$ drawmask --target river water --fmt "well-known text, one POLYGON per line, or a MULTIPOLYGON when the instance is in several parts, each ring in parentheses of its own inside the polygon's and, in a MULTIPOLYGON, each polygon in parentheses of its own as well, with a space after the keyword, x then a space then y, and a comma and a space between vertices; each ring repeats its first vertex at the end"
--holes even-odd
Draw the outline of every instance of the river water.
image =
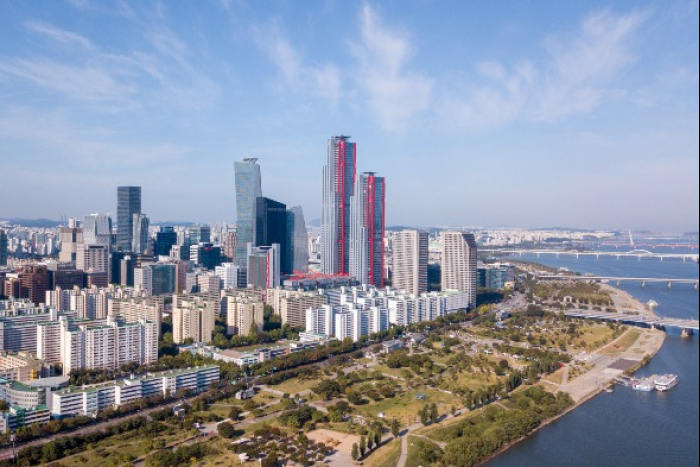
MULTIPOLYGON (((575 410, 547 426, 488 463, 488 467, 638 466, 700 466, 699 446, 699 354, 700 335, 682 339, 679 332, 667 334, 664 345, 649 365, 636 372, 640 376, 655 374, 672 373, 680 375, 680 384, 666 393, 655 392, 643 393, 619 386, 611 393, 602 393, 575 410)), ((564 257, 523 255, 522 259, 556 267, 565 267, 573 271, 605 276, 636 277, 698 278, 698 263, 673 260, 596 258, 590 257, 564 257)), ((699 319, 699 293, 689 285, 675 285, 669 290, 665 284, 647 284, 645 288, 640 285, 623 283, 619 287, 645 303, 651 299, 659 303, 657 313, 664 316, 699 319)), ((676 249, 676 254, 685 251, 676 249)))

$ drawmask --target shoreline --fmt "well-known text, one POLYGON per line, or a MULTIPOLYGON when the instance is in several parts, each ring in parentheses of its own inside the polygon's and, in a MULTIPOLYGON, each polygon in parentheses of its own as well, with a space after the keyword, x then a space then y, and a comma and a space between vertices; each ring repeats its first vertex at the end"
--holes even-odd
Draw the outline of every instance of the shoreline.
MULTIPOLYGON (((500 448, 495 452, 476 464, 475 467, 483 467, 496 458, 510 449, 526 440, 543 428, 563 417, 578 408, 598 395, 606 388, 614 384, 615 377, 611 377, 608 381, 595 385, 584 395, 571 406, 558 415, 546 419, 532 431, 518 439, 510 442, 500 448)), ((645 314, 652 316, 657 316, 653 309, 650 309, 638 299, 627 292, 616 287, 606 284, 601 284, 604 290, 610 293, 618 313, 623 313, 624 309, 618 303, 618 299, 624 299, 626 304, 632 305, 626 309, 632 311, 638 311, 640 315, 645 314)), ((649 331, 653 333, 662 333, 663 337, 658 344, 654 346, 648 354, 651 360, 663 346, 666 335, 665 331, 640 328, 631 325, 627 331, 612 341, 604 345, 597 349, 592 353, 596 352, 617 341, 634 329, 641 329, 649 331)), ((576 378, 581 378, 593 371, 592 369, 576 378)), ((639 370, 642 366, 636 366, 635 372, 639 370)), ((635 343, 641 339, 643 335, 640 335, 635 343)), ((624 351, 617 357, 622 358, 624 351)))

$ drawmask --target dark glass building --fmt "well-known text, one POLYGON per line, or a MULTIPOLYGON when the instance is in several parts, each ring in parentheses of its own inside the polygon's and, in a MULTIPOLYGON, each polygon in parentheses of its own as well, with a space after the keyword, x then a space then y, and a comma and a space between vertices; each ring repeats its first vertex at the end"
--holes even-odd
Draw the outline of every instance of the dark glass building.
POLYGON ((159 232, 156 233, 156 237, 154 245, 154 256, 169 256, 171 249, 173 245, 177 244, 177 232, 175 232, 173 227, 165 226, 167 227, 161 227, 159 232))
POLYGON ((117 187, 117 235, 116 248, 122 251, 131 251, 133 240, 133 222, 134 214, 141 214, 141 187, 129 186, 117 187))
POLYGON ((258 197, 256 201, 255 246, 270 246, 274 244, 280 244, 280 265, 281 273, 286 274, 293 272, 289 268, 291 265, 288 258, 287 217, 286 205, 271 199, 263 197, 258 197))

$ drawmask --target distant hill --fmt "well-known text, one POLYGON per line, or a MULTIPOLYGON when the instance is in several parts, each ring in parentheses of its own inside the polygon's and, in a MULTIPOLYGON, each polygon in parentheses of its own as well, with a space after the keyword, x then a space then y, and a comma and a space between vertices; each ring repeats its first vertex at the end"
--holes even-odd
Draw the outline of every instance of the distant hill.
POLYGON ((319 218, 308 221, 307 220, 306 225, 308 227, 320 227, 321 225, 321 219, 317 219, 319 218))
POLYGON ((13 225, 17 225, 25 227, 36 228, 54 228, 63 224, 59 221, 47 219, 33 219, 11 218, 6 218, 0 217, 0 221, 4 221, 9 223, 13 225))

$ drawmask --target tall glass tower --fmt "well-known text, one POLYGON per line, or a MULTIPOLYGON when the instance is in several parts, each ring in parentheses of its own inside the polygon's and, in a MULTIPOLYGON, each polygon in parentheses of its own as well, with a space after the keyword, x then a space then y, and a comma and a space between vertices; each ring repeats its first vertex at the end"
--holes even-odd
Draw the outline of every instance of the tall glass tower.
POLYGON ((349 274, 365 284, 384 287, 384 247, 383 242, 385 227, 385 179, 370 172, 366 172, 359 175, 357 182, 356 190, 351 203, 351 220, 349 250, 349 274))
POLYGON ((296 271, 303 272, 308 272, 308 235, 304 218, 303 211, 301 206, 296 206, 287 210, 287 249, 288 247, 287 259, 288 265, 284 268, 290 272, 296 271))
POLYGON ((326 274, 349 274, 349 250, 348 246, 350 225, 350 200, 355 191, 356 161, 356 144, 349 141, 350 136, 339 135, 328 139, 327 160, 323 170, 323 189, 321 235, 321 271, 326 274))
POLYGON ((117 234, 116 245, 117 249, 124 251, 130 251, 133 243, 133 224, 134 214, 141 214, 141 187, 131 186, 123 186, 117 188, 117 234))
POLYGON ((248 158, 234 162, 235 176, 235 182, 237 217, 237 237, 235 261, 236 265, 243 268, 247 267, 247 248, 248 243, 255 245, 256 202, 257 198, 262 197, 261 178, 260 167, 257 163, 257 158, 248 158))

